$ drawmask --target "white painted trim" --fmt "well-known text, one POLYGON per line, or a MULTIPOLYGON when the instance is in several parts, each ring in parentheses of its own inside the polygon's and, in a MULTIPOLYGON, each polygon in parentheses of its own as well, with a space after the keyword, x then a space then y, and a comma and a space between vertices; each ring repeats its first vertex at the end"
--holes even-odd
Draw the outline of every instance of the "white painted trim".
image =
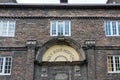
POLYGON ((120 36, 119 33, 119 28, 118 30, 119 26, 118 25, 119 21, 109 21, 110 23, 110 27, 111 35, 106 35, 106 22, 108 21, 104 21, 105 31, 105 35, 108 37, 116 36, 120 36), (116 24, 116 34, 113 34, 113 31, 112 22, 115 22, 116 24))
POLYGON ((3 65, 2 68, 3 66, 2 71, 0 74, 1 75, 11 75, 12 63, 12 57, 10 56, 6 56, 8 57, 0 57, 1 58, 3 58, 3 65), (10 64, 11 68, 10 69, 10 73, 5 73, 5 68, 6 64, 5 66, 6 60, 6 58, 11 58, 11 66, 10 64))
POLYGON ((0 37, 14 37, 15 35, 15 29, 16 21, 11 21, 7 20, 9 21, 5 20, 1 20, 0 23, 1 28, 0 33, 0 37), (7 27, 6 31, 8 32, 4 35, 2 33, 3 30, 2 29, 4 21, 8 24, 7 25, 6 27, 7 27), (14 31, 12 35, 10 34, 9 33, 10 22, 12 22, 13 23, 14 31))
POLYGON ((116 66, 115 61, 115 57, 119 57, 119 62, 120 60, 120 55, 108 55, 107 58, 107 70, 108 68, 108 56, 114 57, 113 58, 113 67, 114 71, 108 71, 108 73, 120 73, 120 69, 119 71, 116 71, 116 66))
POLYGON ((54 21, 50 21, 50 36, 59 36, 58 33, 58 25, 59 21, 61 21, 61 24, 63 24, 63 35, 61 36, 71 36, 71 21, 67 20, 63 20, 63 21, 59 20, 52 20, 54 21), (56 23, 56 34, 54 35, 52 35, 52 22, 55 21, 56 23), (65 21, 68 21, 69 23, 69 34, 66 35, 65 32, 65 21))

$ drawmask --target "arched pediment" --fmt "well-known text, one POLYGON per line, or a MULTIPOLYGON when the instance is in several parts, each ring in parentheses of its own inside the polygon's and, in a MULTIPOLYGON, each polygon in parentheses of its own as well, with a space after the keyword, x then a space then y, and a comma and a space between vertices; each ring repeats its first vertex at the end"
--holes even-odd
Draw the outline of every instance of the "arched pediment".
POLYGON ((75 49, 69 46, 65 45, 55 45, 53 46, 48 49, 47 49, 42 58, 43 63, 44 61, 47 62, 47 61, 50 62, 58 62, 56 61, 60 62, 64 62, 62 61, 67 62, 65 61, 69 62, 76 61, 80 61, 81 59, 80 60, 81 57, 80 56, 75 49))
MULTIPOLYGON (((78 46, 78 44, 74 41, 73 41, 70 39, 64 39, 62 42, 60 39, 60 41, 57 39, 55 39, 54 42, 50 42, 50 41, 45 44, 42 48, 38 50, 38 52, 36 56, 36 60, 39 62, 67 62, 80 61, 84 61, 85 59, 85 54, 82 48, 78 46)), ((53 41, 52 39, 51 41, 53 41)))

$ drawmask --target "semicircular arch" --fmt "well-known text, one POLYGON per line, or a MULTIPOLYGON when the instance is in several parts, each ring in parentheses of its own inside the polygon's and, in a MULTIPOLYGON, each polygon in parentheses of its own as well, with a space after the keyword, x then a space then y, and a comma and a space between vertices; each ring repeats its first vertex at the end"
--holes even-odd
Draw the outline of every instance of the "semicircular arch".
POLYGON ((65 38, 61 40, 62 39, 55 38, 53 39, 52 39, 45 43, 38 51, 36 56, 36 60, 41 63, 42 62, 49 62, 64 61, 71 61, 69 62, 74 61, 84 61, 86 59, 84 51, 81 47, 77 42, 69 38, 65 38))

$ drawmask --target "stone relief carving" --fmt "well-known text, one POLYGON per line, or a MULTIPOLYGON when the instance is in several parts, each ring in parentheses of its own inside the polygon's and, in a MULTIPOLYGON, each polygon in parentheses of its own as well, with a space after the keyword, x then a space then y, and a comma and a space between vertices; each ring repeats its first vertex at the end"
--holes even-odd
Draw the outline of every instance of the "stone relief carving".
POLYGON ((41 77, 47 77, 48 76, 48 72, 47 67, 42 67, 41 70, 41 77))
POLYGON ((68 80, 68 74, 63 72, 59 73, 58 72, 55 76, 55 80, 68 80))
POLYGON ((81 76, 80 71, 80 66, 74 66, 74 76, 81 76))

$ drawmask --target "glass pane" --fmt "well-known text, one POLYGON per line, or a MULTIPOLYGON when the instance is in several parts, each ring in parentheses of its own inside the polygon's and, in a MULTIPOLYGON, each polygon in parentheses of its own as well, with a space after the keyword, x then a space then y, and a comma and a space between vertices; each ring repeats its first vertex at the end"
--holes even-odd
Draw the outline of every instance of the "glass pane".
POLYGON ((4 73, 7 73, 7 71, 6 69, 4 73))
POLYGON ((70 24, 69 26, 69 21, 66 21, 65 24, 65 35, 69 35, 69 28, 70 24))
POLYGON ((112 27, 113 35, 116 35, 117 33, 116 22, 112 22, 112 27))
POLYGON ((117 70, 120 71, 120 57, 118 57, 117 67, 118 65, 117 70))
POLYGON ((6 57, 6 60, 4 68, 5 68, 4 73, 10 73, 11 68, 11 64, 12 60, 11 62, 11 57, 6 57))
POLYGON ((111 35, 110 25, 110 21, 106 21, 106 35, 111 35))
POLYGON ((15 27, 14 23, 15 24, 14 22, 9 22, 8 34, 11 36, 14 35, 15 27))
POLYGON ((111 71, 111 60, 109 55, 108 58, 108 71, 111 71))
POLYGON ((7 35, 7 23, 8 22, 4 21, 2 23, 2 34, 3 36, 7 35))
POLYGON ((69 1, 67 0, 60 0, 60 3, 67 3, 69 1))
POLYGON ((119 61, 119 56, 115 56, 115 61, 116 71, 120 71, 120 61, 119 63, 120 59, 119 61))
POLYGON ((58 34, 59 36, 63 35, 63 23, 62 22, 58 22, 58 34))
POLYGON ((114 66, 113 61, 113 56, 110 56, 111 64, 111 70, 114 71, 114 67, 113 64, 114 66))
POLYGON ((55 35, 56 33, 56 22, 52 22, 52 35, 55 35))
POLYGON ((118 24, 118 32, 120 36, 120 21, 118 24))
POLYGON ((2 29, 2 22, 0 20, 0 35, 1 37, 2 29))
POLYGON ((3 59, 4 58, 0 57, 0 73, 2 73, 3 65, 3 59))
POLYGON ((10 69, 6 72, 9 73, 10 73, 10 69))

